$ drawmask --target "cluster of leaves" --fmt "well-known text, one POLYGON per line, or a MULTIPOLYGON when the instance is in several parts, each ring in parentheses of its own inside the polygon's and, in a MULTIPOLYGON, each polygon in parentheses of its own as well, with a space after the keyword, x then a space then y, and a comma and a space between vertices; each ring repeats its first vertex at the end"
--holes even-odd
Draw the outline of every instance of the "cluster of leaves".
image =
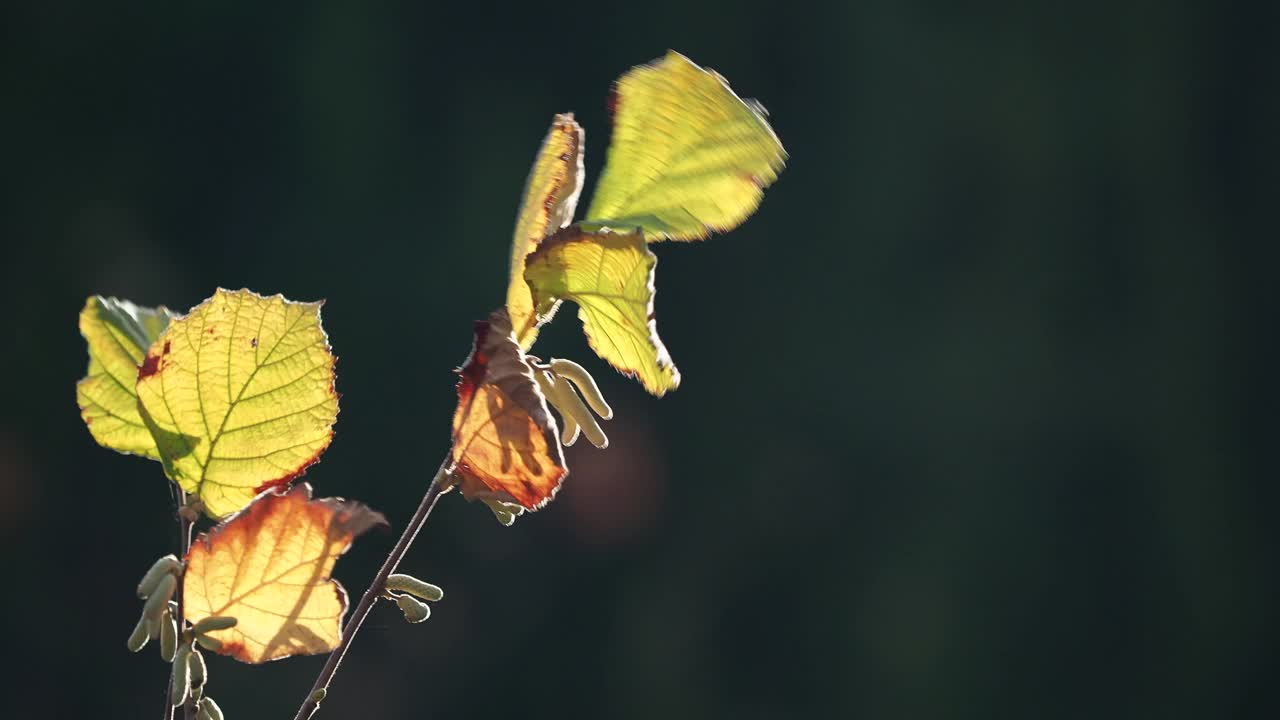
MULTIPOLYGON (((221 289, 184 315, 98 296, 88 298, 79 319, 89 352, 88 374, 76 387, 82 417, 99 445, 159 462, 180 500, 179 513, 189 519, 201 513, 218 523, 198 537, 183 557, 160 562, 177 582, 148 579, 144 617, 129 646, 145 644, 162 616, 188 653, 193 643, 250 664, 338 648, 348 596, 330 576, 336 560, 361 533, 385 519, 361 504, 332 498, 312 499, 310 485, 289 486, 329 447, 338 410, 333 355, 321 324, 320 305, 221 289)), ((734 227, 752 213, 787 158, 758 104, 738 98, 723 79, 675 52, 620 77, 610 97, 614 133, 599 186, 583 221, 572 222, 583 181, 583 131, 570 114, 556 116, 531 170, 516 223, 506 303, 475 327, 472 353, 461 368, 450 455, 441 478, 469 499, 483 499, 504 524, 552 499, 567 473, 562 448, 581 433, 600 448, 608 443, 595 416, 612 416, 590 375, 578 364, 528 355, 538 333, 565 299, 576 303, 589 344, 600 357, 658 397, 679 386, 680 376, 657 333, 653 310, 656 258, 647 244, 663 240, 699 240, 734 227)), ((394 574, 383 587, 369 589, 398 604, 412 623, 430 614, 418 599, 438 600, 439 588, 394 574)))
POLYGON ((197 539, 182 562, 182 617, 193 624, 212 616, 236 616, 238 626, 211 635, 222 644, 218 652, 249 662, 328 651, 336 645, 346 604, 345 592, 329 575, 334 563, 358 534, 381 521, 381 516, 356 503, 310 497, 310 485, 286 489, 329 445, 338 411, 333 356, 320 322, 320 303, 298 303, 248 292, 221 290, 180 318, 164 308, 142 308, 114 298, 89 297, 80 315, 80 331, 89 344, 89 372, 76 388, 82 416, 94 438, 105 447, 158 461, 187 500, 184 511, 200 510, 221 523, 197 539))
POLYGON ((777 178, 787 156, 757 103, 740 99, 721 76, 672 51, 653 64, 635 68, 617 80, 609 100, 614 129, 604 169, 584 221, 572 223, 583 182, 583 130, 568 113, 555 118, 529 175, 516 224, 506 304, 476 326, 474 349, 463 369, 453 427, 453 455, 458 483, 467 497, 485 499, 499 514, 538 509, 553 497, 567 473, 549 400, 566 424, 589 429, 595 424, 552 363, 545 366, 527 352, 565 299, 576 303, 590 347, 615 369, 638 380, 648 392, 658 397, 679 386, 680 375, 657 332, 654 311, 656 257, 647 244, 664 240, 694 241, 734 228, 756 210, 765 188, 777 178))

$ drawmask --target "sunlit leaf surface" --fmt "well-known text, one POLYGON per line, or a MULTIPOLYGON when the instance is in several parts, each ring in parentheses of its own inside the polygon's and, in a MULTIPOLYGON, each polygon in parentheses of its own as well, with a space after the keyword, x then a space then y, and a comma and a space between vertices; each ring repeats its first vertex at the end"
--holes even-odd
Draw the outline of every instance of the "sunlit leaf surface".
POLYGON ((602 175, 586 217, 589 221, 623 229, 643 228, 647 240, 695 240, 736 227, 758 207, 764 188, 775 181, 787 156, 765 118, 760 105, 738 98, 722 77, 673 51, 651 64, 634 68, 617 81, 612 95, 613 133, 602 175))
POLYGON ((648 248, 641 233, 585 232, 572 225, 548 239, 527 259, 526 278, 540 307, 565 299, 578 303, 580 317, 590 345, 600 357, 625 374, 637 378, 650 393, 660 396, 678 386, 681 377, 657 333, 653 310, 656 257, 648 248))
POLYGON ((311 500, 311 486, 304 482, 287 491, 272 490, 192 543, 184 576, 184 606, 187 619, 194 623, 211 616, 229 616, 239 620, 233 628, 208 633, 223 644, 218 652, 248 663, 260 663, 291 656, 322 653, 334 649, 340 640, 341 621, 348 604, 345 589, 329 577, 336 561, 351 545, 354 538, 373 526, 386 523, 382 516, 360 504, 331 498, 311 500))
POLYGON ((82 417, 95 440, 102 446, 122 452, 159 459, 156 444, 138 412, 135 386, 139 368, 147 349, 168 324, 173 315, 165 307, 144 308, 123 300, 94 296, 88 298, 79 318, 79 328, 88 345, 89 361, 87 374, 77 385, 77 398, 82 417))
POLYGON ((514 330, 522 348, 527 349, 533 344, 538 328, 530 293, 524 279, 525 258, 548 235, 571 222, 581 192, 583 180, 583 132, 570 113, 556 116, 535 160, 527 180, 514 233, 506 304, 514 330))
POLYGON ((459 403, 453 421, 453 458, 463 493, 469 498, 487 498, 517 503, 528 509, 537 509, 553 497, 566 473, 556 424, 536 383, 527 360, 516 341, 506 311, 501 309, 492 314, 487 322, 476 322, 473 352, 462 368, 458 388, 459 403))
POLYGON ((174 320, 150 348, 138 374, 137 391, 144 418, 155 437, 167 474, 185 490, 202 500, 208 513, 217 518, 240 509, 263 489, 287 484, 312 464, 329 445, 339 405, 334 386, 334 359, 320 321, 320 303, 293 303, 279 296, 263 297, 246 290, 220 291, 185 316, 174 320))

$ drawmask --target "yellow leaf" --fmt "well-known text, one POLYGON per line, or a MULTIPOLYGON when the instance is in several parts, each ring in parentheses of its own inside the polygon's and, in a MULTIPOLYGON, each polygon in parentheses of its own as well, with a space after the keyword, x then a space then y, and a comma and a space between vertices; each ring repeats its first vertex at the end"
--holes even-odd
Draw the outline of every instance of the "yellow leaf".
POLYGON ((556 424, 537 385, 526 357, 516 342, 506 310, 502 309, 491 314, 488 322, 476 322, 474 347, 471 355, 459 372, 458 403, 453 422, 453 458, 463 494, 469 499, 477 498, 518 503, 531 511, 541 507, 554 496, 567 472, 563 458, 556 424))
POLYGON ((214 296, 173 322, 151 346, 138 374, 137 390, 142 414, 155 439, 167 474, 187 492, 200 498, 210 515, 218 518, 238 510, 264 489, 289 483, 317 460, 331 440, 339 403, 334 387, 334 359, 320 321, 320 303, 293 303, 279 296, 263 297, 251 292, 218 290, 214 296))
POLYGON ((77 398, 82 417, 94 438, 100 445, 120 452, 160 459, 155 443, 138 412, 135 387, 138 371, 146 350, 167 325, 173 315, 164 307, 144 308, 123 300, 93 296, 88 298, 79 318, 79 328, 88 345, 89 361, 87 375, 77 383, 77 398))
POLYGON ((579 304, 579 314, 590 345, 597 354, 622 373, 637 378, 650 393, 660 396, 680 385, 680 375, 657 333, 653 310, 656 257, 648 248, 641 233, 585 232, 575 225, 564 229, 546 240, 527 260, 526 278, 540 309, 565 298, 579 304))
POLYGON ((360 504, 333 498, 311 500, 311 487, 303 482, 287 492, 270 491, 195 541, 186 558, 183 601, 185 616, 193 625, 208 617, 234 617, 238 622, 231 628, 207 633, 222 644, 217 652, 248 663, 260 663, 291 656, 322 653, 335 649, 340 639, 342 618, 347 608, 347 594, 339 583, 329 578, 336 560, 349 548, 355 537, 377 524, 385 524, 384 517, 360 504))
POLYGON ((524 280, 525 258, 545 237, 571 222, 583 184, 583 131, 570 114, 557 115, 536 157, 526 183, 514 233, 506 305, 517 337, 523 349, 528 349, 536 338, 538 327, 529 289, 524 280))
POLYGON ((696 240, 735 228, 758 207, 764 189, 777 179, 787 156, 758 103, 741 100, 718 73, 700 67, 673 50, 653 63, 632 69, 616 82, 610 101, 614 125, 605 167, 586 217, 589 221, 617 229, 642 228, 648 240, 696 240))

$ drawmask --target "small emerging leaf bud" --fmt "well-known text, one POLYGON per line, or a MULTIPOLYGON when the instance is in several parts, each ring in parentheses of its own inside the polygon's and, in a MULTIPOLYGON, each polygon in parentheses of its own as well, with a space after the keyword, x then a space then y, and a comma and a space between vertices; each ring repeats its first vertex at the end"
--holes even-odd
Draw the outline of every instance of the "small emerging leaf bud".
POLYGON ((130 651, 135 653, 140 651, 147 643, 151 639, 150 630, 150 623, 144 614, 139 620, 127 642, 127 646, 130 651))
POLYGON ((613 415, 611 408, 604 399, 594 379, 587 370, 577 363, 563 359, 552 359, 549 365, 551 372, 574 383, 577 387, 583 398, 595 413, 605 420, 611 419, 613 415))
POLYGON ((224 720, 224 716, 219 706, 209 697, 203 697, 199 702, 197 720, 224 720))
POLYGON ((223 645, 221 641, 206 635, 195 635, 195 641, 203 648, 212 652, 219 652, 223 645))
POLYGON ((177 587, 177 578, 170 573, 162 577, 155 587, 154 591, 147 598, 143 608, 143 614, 151 623, 158 623, 161 614, 167 606, 177 587))
POLYGON ((154 593, 159 584, 164 577, 172 575, 178 572, 180 568, 180 563, 174 555, 170 554, 158 559, 144 575, 137 588, 137 597, 144 600, 154 593))
POLYGON ((439 587, 406 574, 392 574, 387 577, 385 586, 388 590, 407 593, 426 601, 440 601, 444 595, 443 590, 439 587))
POLYGON ((201 636, 210 632, 228 629, 236 626, 238 622, 238 618, 227 616, 211 616, 202 619, 193 626, 193 631, 197 636, 201 636))
POLYGON ((429 606, 415 598, 409 595, 400 595, 396 597, 396 602, 398 606, 402 611, 407 621, 412 624, 420 623, 428 619, 430 612, 429 606))
POLYGON ((192 646, 188 644, 183 644, 178 648, 173 665, 170 693, 170 701, 173 706, 179 706, 183 704, 187 697, 190 685, 189 662, 192 646))
POLYGON ((206 682, 207 674, 207 668, 202 654, 197 650, 192 648, 188 659, 189 675, 189 683, 193 693, 200 692, 206 682))
POLYGON ((322 687, 315 690, 311 697, 312 701, 318 706, 327 696, 327 689, 322 687))
POLYGON ((166 662, 174 662, 177 646, 177 626, 175 616, 177 609, 176 603, 170 601, 163 612, 159 622, 160 626, 160 656, 166 662))

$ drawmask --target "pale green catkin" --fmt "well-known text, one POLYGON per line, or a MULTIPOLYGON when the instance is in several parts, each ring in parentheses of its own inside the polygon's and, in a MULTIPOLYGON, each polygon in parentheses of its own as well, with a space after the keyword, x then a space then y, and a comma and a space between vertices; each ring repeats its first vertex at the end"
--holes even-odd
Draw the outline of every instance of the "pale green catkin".
POLYGON ((148 598, 154 592, 162 578, 173 575, 181 565, 175 555, 167 555, 157 560, 144 575, 137 588, 137 596, 141 599, 148 598))
POLYGON ((163 611, 167 606, 177 587, 177 579, 172 575, 164 575, 157 584, 154 592, 148 596, 143 607, 143 614, 152 624, 157 624, 163 611))
POLYGON ((391 591, 408 593, 427 601, 440 601, 444 595, 443 590, 437 586, 406 574, 392 574, 387 577, 386 588, 391 591))
POLYGON ((198 720, 224 720, 224 716, 222 710, 211 698, 206 696, 199 701, 199 712, 197 716, 198 720))
POLYGON ((130 651, 135 653, 140 651, 150 641, 150 623, 144 614, 139 620, 127 642, 127 646, 130 651))
POLYGON ((173 706, 179 706, 183 704, 188 694, 190 685, 189 660, 191 649, 191 645, 184 643, 177 649, 172 671, 172 682, 170 690, 170 701, 173 706))
POLYGON ((612 409, 605 400, 592 376, 580 365, 572 361, 563 359, 553 359, 549 365, 552 372, 573 382, 579 390, 583 398, 596 414, 607 421, 613 417, 612 409))
POLYGON ((160 656, 166 662, 174 662, 177 646, 177 627, 174 615, 177 609, 176 603, 170 602, 162 614, 160 621, 160 656))
POLYGON ((222 642, 214 638, 204 635, 196 635, 195 638, 196 642, 203 648, 212 652, 217 652, 221 650, 222 646, 222 642))
POLYGON ((238 622, 238 618, 227 616, 211 616, 202 619, 193 626, 193 633, 199 636, 210 632, 228 629, 236 626, 238 622))
POLYGON ((406 594, 397 596, 396 601, 397 604, 404 614, 405 618, 409 623, 414 624, 425 621, 430 616, 430 608, 426 604, 411 596, 406 594))

